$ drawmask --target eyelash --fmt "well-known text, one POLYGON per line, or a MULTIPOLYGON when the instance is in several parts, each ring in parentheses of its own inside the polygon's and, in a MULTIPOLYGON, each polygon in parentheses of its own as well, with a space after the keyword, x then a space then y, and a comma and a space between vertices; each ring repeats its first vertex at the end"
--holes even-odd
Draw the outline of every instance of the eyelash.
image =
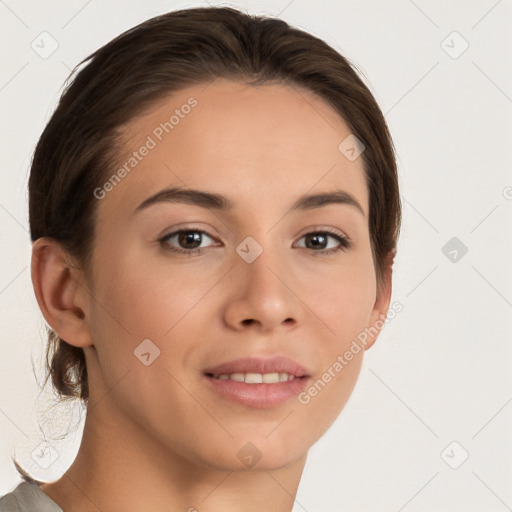
MULTIPOLYGON (((310 249, 313 253, 314 256, 321 255, 327 255, 351 249, 352 245, 352 241, 347 237, 328 229, 322 229, 322 230, 306 232, 300 239, 308 235, 326 234, 335 239, 339 242, 338 247, 325 250, 318 250, 310 249)), ((187 249, 183 249, 172 246, 167 243, 167 240, 181 233, 188 233, 190 232, 203 234, 213 239, 213 237, 206 232, 198 229, 189 229, 185 228, 170 233, 166 235, 158 240, 165 250, 170 252, 192 256, 202 254, 206 248, 187 249)))

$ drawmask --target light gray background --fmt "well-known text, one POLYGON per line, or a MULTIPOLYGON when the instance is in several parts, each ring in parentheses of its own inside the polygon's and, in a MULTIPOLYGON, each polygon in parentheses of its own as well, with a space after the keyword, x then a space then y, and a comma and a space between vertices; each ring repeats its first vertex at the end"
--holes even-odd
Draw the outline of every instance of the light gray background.
MULTIPOLYGON (((326 40, 356 64, 386 115, 398 152, 404 219, 394 274, 393 300, 401 303, 404 310, 388 323, 376 345, 367 352, 357 387, 337 422, 311 450, 293 511, 501 511, 512 510, 512 346, 510 337, 512 320, 512 229, 512 180, 510 151, 512 130, 511 0, 448 1, 335 1, 277 0, 231 2, 252 12, 273 14, 326 40), (467 254, 444 254, 442 249, 454 236, 468 248, 467 254)), ((1 353, 0 362, 0 495, 10 491, 19 480, 8 457, 13 453, 34 476, 50 481, 59 477, 73 461, 81 439, 80 407, 62 406, 53 409, 50 388, 40 395, 31 364, 41 380, 45 345, 44 321, 35 300, 30 279, 30 244, 27 216, 27 179, 32 150, 58 99, 63 81, 76 63, 121 32, 150 17, 177 8, 208 5, 204 2, 54 0, 40 3, 18 0, 0 0, 0 49, 1 166, 0 211, 2 258, 0 268, 1 353), (44 59, 31 48, 45 30, 59 43, 56 52, 44 59), (40 467, 37 461, 54 461, 47 470, 40 467), (71 428, 72 432, 65 441, 58 440, 71 428)))

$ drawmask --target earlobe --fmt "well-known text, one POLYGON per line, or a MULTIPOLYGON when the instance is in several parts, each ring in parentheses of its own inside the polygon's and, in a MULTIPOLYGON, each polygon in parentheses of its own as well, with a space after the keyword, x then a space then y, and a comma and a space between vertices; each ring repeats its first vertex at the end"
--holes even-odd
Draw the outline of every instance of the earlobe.
POLYGON ((31 278, 36 298, 42 313, 47 323, 60 337, 71 345, 83 347, 91 345, 92 341, 86 320, 87 302, 87 294, 82 284, 77 281, 75 270, 71 268, 69 261, 66 257, 66 253, 57 241, 48 237, 42 237, 33 242, 31 264, 31 278))

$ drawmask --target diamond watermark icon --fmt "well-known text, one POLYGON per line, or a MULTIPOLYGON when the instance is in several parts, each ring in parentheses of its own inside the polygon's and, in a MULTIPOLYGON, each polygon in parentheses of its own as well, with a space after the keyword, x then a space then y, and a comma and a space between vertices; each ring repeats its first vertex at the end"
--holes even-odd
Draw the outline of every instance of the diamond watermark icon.
POLYGON ((469 45, 466 39, 457 31, 453 31, 442 41, 440 45, 443 50, 453 59, 457 59, 468 49, 469 45))
POLYGON ((442 253, 451 261, 455 263, 459 262, 465 255, 468 251, 468 247, 457 237, 452 237, 441 249, 442 253))
POLYGON ((365 146, 363 142, 357 137, 353 134, 351 134, 341 142, 338 147, 339 150, 348 160, 353 161, 357 159, 365 150, 365 146))
POLYGON ((159 357, 161 352, 157 345, 156 345, 149 339, 144 339, 136 348, 134 351, 134 355, 146 366, 150 365, 159 357))
POLYGON ((469 458, 469 454, 465 448, 461 444, 456 441, 452 441, 441 453, 441 457, 446 463, 450 467, 455 470, 462 466, 467 459, 469 458))
POLYGON ((249 236, 247 237, 237 246, 236 251, 247 263, 251 263, 256 260, 263 251, 263 249, 258 243, 255 239, 249 236))
POLYGON ((59 457, 58 452, 46 441, 42 441, 31 453, 31 457, 41 468, 46 469, 50 467, 57 459, 59 457))
POLYGON ((262 455, 261 451, 252 443, 248 441, 237 453, 237 457, 244 465, 248 467, 252 467, 261 459, 262 455))
POLYGON ((47 59, 58 49, 59 45, 56 39, 52 35, 45 31, 42 31, 31 43, 31 48, 43 59, 47 59))

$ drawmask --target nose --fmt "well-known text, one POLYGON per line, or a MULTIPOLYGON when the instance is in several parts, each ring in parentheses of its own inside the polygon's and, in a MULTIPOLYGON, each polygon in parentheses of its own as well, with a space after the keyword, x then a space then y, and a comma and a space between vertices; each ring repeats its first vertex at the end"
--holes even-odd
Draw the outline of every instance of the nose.
POLYGON ((294 328, 298 323, 302 314, 301 307, 301 302, 293 289, 294 285, 291 272, 285 267, 276 252, 272 253, 268 250, 264 250, 258 258, 250 264, 240 258, 235 262, 236 268, 232 273, 230 283, 231 289, 228 300, 223 313, 225 323, 232 329, 241 331, 254 329, 261 333, 267 333, 280 328, 294 328))

